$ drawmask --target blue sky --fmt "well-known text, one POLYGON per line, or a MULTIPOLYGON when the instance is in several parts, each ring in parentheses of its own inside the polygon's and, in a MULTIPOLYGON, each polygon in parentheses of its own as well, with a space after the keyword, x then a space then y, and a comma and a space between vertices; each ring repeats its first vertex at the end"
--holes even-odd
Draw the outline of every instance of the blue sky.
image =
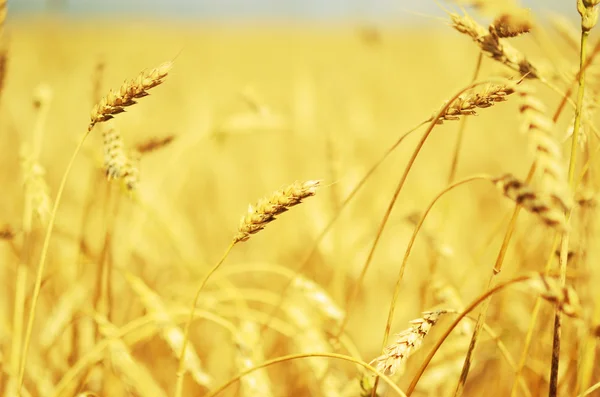
MULTIPOLYGON (((326 19, 401 19, 415 21, 428 19, 418 14, 433 15, 444 15, 435 0, 8 0, 10 11, 18 14, 43 12, 51 2, 62 4, 62 9, 71 15, 100 14, 134 14, 140 16, 153 16, 157 17, 176 16, 195 17, 209 19, 266 19, 275 18, 319 20, 326 19)), ((575 0, 524 0, 520 2, 525 7, 531 8, 536 12, 540 10, 549 10, 559 12, 572 17, 576 16, 575 0)))

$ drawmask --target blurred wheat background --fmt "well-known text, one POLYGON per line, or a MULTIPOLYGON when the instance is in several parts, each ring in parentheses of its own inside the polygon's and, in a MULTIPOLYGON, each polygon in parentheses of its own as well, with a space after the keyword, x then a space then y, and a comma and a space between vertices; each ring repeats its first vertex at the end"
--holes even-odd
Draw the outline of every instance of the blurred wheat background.
MULTIPOLYGON (((547 197, 541 169, 562 168, 567 179, 578 86, 580 18, 574 1, 553 9, 536 6, 526 19, 532 31, 506 40, 536 66, 540 76, 509 68, 451 26, 450 12, 473 17, 484 27, 523 8, 510 1, 440 3, 430 2, 420 23, 268 22, 228 23, 160 18, 91 17, 18 13, 12 18, 10 1, 2 35, 0 117, 0 394, 10 396, 325 396, 398 395, 388 381, 414 396, 477 396, 598 395, 597 337, 600 332, 596 194, 598 186, 596 111, 600 84, 597 61, 587 67, 575 176, 567 195, 567 229, 557 229, 547 216, 562 196, 528 207, 529 198, 547 197), (51 215, 68 162, 90 123, 90 111, 113 89, 168 60, 174 62, 163 82, 112 120, 99 122, 88 135, 67 178, 55 219, 51 215), (296 182, 320 181, 313 193, 246 241, 237 242, 201 290, 187 338, 186 325, 193 300, 203 279, 228 249, 243 215, 261 210, 259 199, 296 182), (441 123, 428 123, 406 137, 347 204, 348 196, 399 137, 426 121, 434 120, 443 105, 475 80, 507 83, 508 93, 490 107, 460 108, 441 123), (413 390, 408 391, 427 355, 464 308, 498 283, 547 270, 493 294, 474 350, 468 349, 482 304, 464 318, 444 342, 413 390), (408 242, 429 203, 452 182, 483 173, 493 179, 509 173, 524 182, 534 160, 539 166, 528 191, 513 196, 505 180, 467 182, 443 195, 426 217, 413 245, 408 242), (121 138, 135 184, 107 179, 107 136, 111 133, 121 138), (434 126, 409 173, 383 231, 378 233, 393 193, 428 125, 434 126), (290 358, 236 377, 268 360, 292 354, 329 353, 345 356, 290 358), (388 339, 386 325, 400 267, 404 271, 388 339), (560 354, 552 352, 556 312, 561 321, 560 354), (523 112, 528 95, 541 105, 532 120, 523 112), (569 87, 573 95, 554 124, 550 121, 569 87), (532 131, 548 124, 551 131, 543 142, 532 140, 532 131), (550 167, 541 167, 540 152, 560 152, 550 167), (182 371, 178 370, 183 343, 189 345, 182 371), (390 377, 379 379, 376 391, 373 368, 390 377), (525 207, 515 219, 514 198, 525 207), (397 346, 394 352, 382 350, 384 340, 397 346), (467 374, 462 366, 467 356, 473 359, 467 374), (500 260, 501 272, 489 281, 500 260), (42 247, 51 227, 46 253, 42 247)), ((597 53, 593 29, 587 57, 597 53)), ((597 12, 593 3, 581 2, 586 10, 597 12)))

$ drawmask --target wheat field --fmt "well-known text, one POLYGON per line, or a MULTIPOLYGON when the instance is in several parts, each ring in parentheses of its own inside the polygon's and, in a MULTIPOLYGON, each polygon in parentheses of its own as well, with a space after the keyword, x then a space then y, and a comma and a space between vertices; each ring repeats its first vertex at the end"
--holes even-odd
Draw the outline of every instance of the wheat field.
POLYGON ((0 281, 0 394, 6 396, 476 396, 600 396, 600 368, 596 363, 600 318, 598 227, 597 98, 600 86, 593 29, 595 2, 580 2, 586 30, 592 31, 583 60, 591 59, 580 82, 579 20, 562 25, 530 15, 525 26, 511 9, 494 21, 480 9, 456 10, 444 20, 431 19, 424 27, 268 24, 228 25, 116 19, 73 20, 47 17, 8 18, 3 27, 0 108, 0 281), (567 90, 571 98, 558 110, 567 90), (517 28, 519 38, 504 31, 517 28))

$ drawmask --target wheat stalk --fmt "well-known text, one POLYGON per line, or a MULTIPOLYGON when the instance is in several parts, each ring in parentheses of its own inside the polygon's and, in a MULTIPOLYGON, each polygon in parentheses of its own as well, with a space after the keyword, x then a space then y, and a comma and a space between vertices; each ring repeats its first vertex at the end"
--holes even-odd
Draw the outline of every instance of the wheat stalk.
POLYGON ((124 112, 126 107, 130 106, 136 103, 135 99, 139 99, 148 95, 147 91, 161 84, 168 74, 173 64, 172 62, 166 62, 155 68, 141 72, 135 80, 127 81, 116 91, 112 90, 104 97, 100 101, 93 109, 90 116, 90 123, 87 131, 91 131, 95 124, 106 121, 113 118, 117 114, 124 112))
POLYGON ((49 250, 50 240, 55 224, 58 211, 58 207, 65 189, 67 180, 76 158, 83 146, 88 136, 96 123, 108 120, 115 114, 122 112, 124 107, 135 103, 134 98, 142 97, 147 95, 147 90, 161 83, 173 64, 169 62, 149 72, 144 72, 134 81, 124 84, 119 93, 111 91, 107 97, 103 98, 91 113, 91 121, 86 132, 82 136, 71 156, 58 186, 56 197, 49 218, 45 237, 42 245, 31 298, 28 321, 23 340, 22 359, 19 367, 17 387, 18 394, 23 386, 28 354, 30 348, 37 305, 40 296, 41 286, 49 250))
POLYGON ((256 233, 263 229, 279 215, 287 211, 292 207, 301 203, 303 199, 316 195, 316 190, 320 183, 318 180, 310 180, 305 182, 296 182, 284 188, 273 193, 270 197, 266 197, 258 201, 255 206, 250 205, 246 215, 241 218, 238 229, 238 233, 234 237, 233 243, 235 244, 249 239, 251 235, 256 233))
MULTIPOLYGON (((288 210, 292 207, 301 203, 303 199, 312 196, 316 194, 316 190, 320 183, 318 180, 310 180, 305 182, 296 182, 283 189, 275 192, 268 198, 262 198, 253 208, 250 204, 247 214, 241 218, 238 230, 232 241, 221 258, 208 272, 202 280, 199 287, 196 291, 190 311, 190 315, 186 324, 182 351, 185 351, 189 338, 190 327, 194 317, 194 312, 201 292, 211 276, 223 263, 235 245, 242 241, 247 241, 251 235, 256 233, 263 229, 279 215, 288 210)), ((184 359, 183 354, 180 357, 175 390, 175 397, 181 397, 183 392, 184 359)))

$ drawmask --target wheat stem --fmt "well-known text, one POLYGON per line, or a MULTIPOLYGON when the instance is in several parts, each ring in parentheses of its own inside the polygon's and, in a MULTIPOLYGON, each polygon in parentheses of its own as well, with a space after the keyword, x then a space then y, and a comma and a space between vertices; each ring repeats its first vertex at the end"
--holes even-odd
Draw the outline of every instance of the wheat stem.
POLYGON ((35 317, 36 308, 40 293, 42 280, 49 248, 50 239, 55 223, 59 205, 65 188, 68 176, 74 164, 76 158, 91 130, 89 130, 83 135, 71 157, 61 180, 50 216, 39 260, 34 287, 32 295, 28 321, 23 345, 21 363, 18 377, 17 396, 20 396, 21 391, 24 378, 24 374, 29 350, 35 317))
MULTIPOLYGON (((581 121, 583 100, 585 87, 585 73, 586 53, 587 43, 591 27, 586 25, 584 17, 584 13, 580 10, 582 14, 582 28, 580 50, 580 70, 578 82, 578 92, 575 113, 575 119, 571 145, 571 152, 568 173, 569 184, 574 192, 575 175, 577 160, 577 153, 579 149, 578 140, 581 121)), ((557 308, 555 312, 553 338, 552 356, 550 377, 549 396, 554 397, 558 395, 558 376, 560 356, 561 335, 562 321, 560 310, 557 308)), ((562 286, 564 286, 566 281, 566 275, 570 233, 568 229, 562 234, 559 262, 562 286)), ((566 215, 566 222, 569 223, 573 209, 568 209, 566 215)), ((593 6, 590 6, 591 12, 594 12, 593 6)))
POLYGON ((545 275, 536 273, 532 275, 525 275, 514 278, 498 284, 478 297, 458 315, 454 321, 442 335, 426 357, 413 378, 405 395, 409 396, 413 393, 419 380, 434 356, 449 335, 463 318, 465 317, 480 304, 499 291, 511 285, 527 281, 534 280, 539 277, 546 277, 545 275))
MULTIPOLYGON (((415 148, 401 177, 385 212, 378 229, 367 258, 347 303, 346 308, 346 315, 337 333, 337 337, 343 333, 347 324, 351 308, 355 302, 360 288, 372 261, 377 247, 386 225, 389 218, 410 171, 415 162, 417 157, 433 129, 452 106, 453 102, 459 98, 464 93, 471 89, 484 84, 492 84, 499 79, 491 79, 472 83, 457 93, 432 117, 428 128, 415 148)), ((507 83, 503 79, 501 83, 507 83)))
MULTIPOLYGON (((461 149, 467 122, 468 118, 462 118, 459 127, 455 146, 452 157, 448 179, 447 183, 450 184, 455 180, 457 172, 460 151, 461 149)), ((482 63, 483 57, 483 53, 479 52, 478 56, 475 70, 471 82, 476 81, 480 71, 482 63)))
POLYGON ((183 383, 185 372, 185 354, 189 340, 189 335, 192 322, 193 322, 196 306, 201 292, 210 277, 221 265, 225 260, 234 246, 236 241, 232 241, 221 258, 208 272, 201 282, 199 287, 196 292, 190 308, 190 314, 185 326, 183 343, 179 359, 176 384, 175 395, 177 397, 181 397, 183 392, 183 383))
MULTIPOLYGON (((425 210, 414 230, 409 241, 400 267, 391 301, 382 344, 382 352, 387 345, 393 321, 396 306, 400 291, 400 287, 404 272, 413 246, 417 236, 425 220, 429 213, 440 198, 453 189, 462 185, 478 180, 491 180, 491 177, 487 175, 477 175, 463 179, 452 184, 438 193, 425 210)), ((374 383, 374 387, 371 395, 374 396, 376 392, 378 381, 377 377, 374 383)))
MULTIPOLYGON (((76 381, 79 376, 83 374, 86 370, 96 362, 102 360, 102 355, 110 344, 110 340, 105 338, 94 345, 92 349, 85 352, 61 377, 51 395, 51 397, 61 397, 65 395, 68 386, 76 381)), ((156 316, 148 316, 139 317, 122 326, 115 335, 116 338, 122 339, 129 335, 136 334, 143 334, 138 331, 150 325, 157 324, 156 316)), ((222 317, 208 311, 202 311, 198 310, 196 315, 211 321, 216 324, 229 331, 230 335, 234 335, 237 330, 235 326, 229 321, 222 317)), ((179 319, 179 316, 187 318, 189 310, 177 314, 179 319)))
MULTIPOLYGON (((308 253, 293 277, 285 284, 280 293, 280 300, 268 317, 272 319, 282 306, 287 296, 287 293, 295 280, 301 277, 310 264, 314 256, 318 251, 319 245, 341 215, 341 214, 362 187, 391 153, 408 137, 419 128, 428 122, 422 122, 398 138, 392 146, 388 148, 384 154, 379 159, 367 172, 343 201, 334 215, 329 222, 316 238, 311 249, 308 253)), ((269 321, 262 326, 261 333, 268 329, 269 321)))
POLYGON ((395 383, 392 379, 381 372, 369 364, 356 358, 341 354, 317 352, 317 353, 292 354, 268 360, 257 366, 248 369, 240 373, 222 385, 208 393, 208 394, 203 397, 214 397, 236 382, 242 377, 252 372, 275 364, 306 358, 319 357, 342 360, 348 362, 353 363, 362 367, 372 373, 385 380, 389 387, 393 390, 400 396, 407 396, 395 383))
MULTIPOLYGON (((483 304, 477 319, 475 326, 465 358, 457 387, 455 391, 455 396, 461 396, 469 373, 473 355, 482 327, 486 320, 490 302, 489 298, 483 304)), ((516 223, 522 206, 517 204, 514 209, 505 234, 488 282, 487 289, 491 289, 494 283, 496 277, 501 271, 506 253, 516 227, 516 223)), ((536 165, 534 162, 529 171, 526 181, 529 183, 535 173, 536 165)))

